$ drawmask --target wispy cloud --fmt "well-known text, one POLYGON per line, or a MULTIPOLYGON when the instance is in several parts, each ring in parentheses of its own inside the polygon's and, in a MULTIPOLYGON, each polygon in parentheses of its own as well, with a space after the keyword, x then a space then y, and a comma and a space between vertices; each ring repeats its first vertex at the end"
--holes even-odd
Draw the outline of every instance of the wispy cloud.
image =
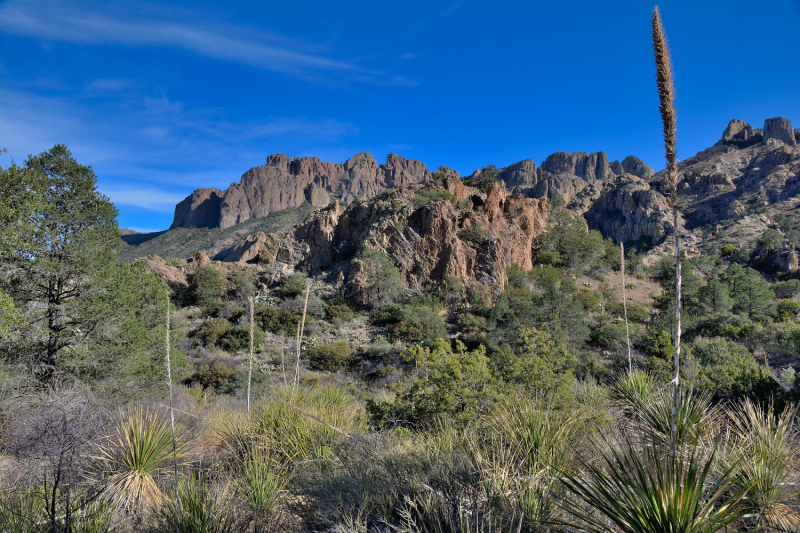
MULTIPOLYGON (((12 0, 0 5, 0 29, 6 33, 54 42, 63 42, 86 45, 121 45, 135 47, 168 47, 182 49, 199 55, 306 78, 325 75, 366 83, 407 86, 417 84, 408 78, 365 68, 353 60, 337 59, 313 51, 311 45, 271 33, 245 28, 206 23, 191 24, 166 18, 135 16, 106 4, 95 5, 90 9, 62 2, 43 0, 12 0)), ((167 12, 161 9, 159 15, 167 12)))
POLYGON ((414 53, 408 52, 401 55, 401 59, 408 60, 417 58, 425 55, 425 52, 419 53, 414 53))
POLYGON ((176 204, 185 198, 186 194, 175 193, 153 188, 145 188, 139 189, 129 188, 101 187, 100 190, 103 194, 107 195, 114 204, 138 207, 153 211, 162 212, 172 212, 176 204))

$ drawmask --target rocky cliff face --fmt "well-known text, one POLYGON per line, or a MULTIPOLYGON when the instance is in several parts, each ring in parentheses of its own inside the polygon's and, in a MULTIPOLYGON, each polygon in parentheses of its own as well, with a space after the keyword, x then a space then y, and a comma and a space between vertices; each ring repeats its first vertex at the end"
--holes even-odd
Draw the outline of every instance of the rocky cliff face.
POLYGON ((359 196, 371 198, 389 189, 412 183, 419 183, 431 180, 431 172, 419 161, 406 159, 394 154, 389 155, 385 164, 378 165, 370 154, 361 153, 340 164, 324 162, 315 157, 292 158, 279 154, 269 156, 265 165, 252 168, 243 175, 239 183, 234 183, 225 192, 214 189, 199 189, 176 206, 174 221, 171 227, 213 227, 226 228, 253 218, 259 218, 278 211, 299 206, 306 202, 316 207, 326 207, 334 197, 349 202, 359 196))
POLYGON ((403 186, 372 199, 356 200, 346 207, 337 201, 309 216, 305 223, 288 232, 250 239, 250 248, 242 250, 242 258, 251 257, 251 261, 266 266, 276 280, 287 272, 298 270, 314 274, 326 271, 340 272, 339 282, 351 296, 358 300, 363 296, 364 279, 358 261, 351 261, 362 249, 380 250, 393 261, 410 288, 421 289, 428 283, 445 281, 451 276, 458 276, 468 287, 479 282, 499 291, 507 283, 506 268, 514 263, 531 270, 533 238, 545 231, 549 205, 545 200, 530 199, 508 191, 504 182, 493 183, 486 193, 463 185, 459 179, 447 177, 437 184, 403 186), (421 205, 417 200, 423 194, 441 194, 443 199, 421 205))
MULTIPOLYGON (((486 283, 502 286, 505 282, 505 267, 514 262, 529 268, 532 238, 545 229, 548 200, 559 194, 572 211, 585 217, 588 227, 625 244, 646 244, 652 258, 668 251, 674 231, 664 177, 633 155, 610 163, 605 153, 557 152, 538 165, 529 158, 499 170, 497 182, 484 191, 464 186, 457 172, 442 165, 433 176, 422 163, 391 154, 381 166, 368 154, 359 154, 341 164, 325 163, 316 158, 293 159, 281 155, 269 156, 266 165, 252 169, 226 191, 200 189, 177 206, 174 226, 227 226, 307 202, 322 209, 289 232, 253 235, 218 256, 228 261, 259 263, 278 273, 298 269, 314 273, 340 268, 345 283, 358 285, 348 260, 362 248, 382 250, 394 261, 412 288, 456 274, 468 283, 486 283), (455 202, 439 201, 420 206, 413 200, 424 186, 454 194, 455 202), (435 178, 437 184, 419 185, 435 178)), ((771 226, 774 213, 795 214, 800 207, 800 133, 784 118, 767 119, 760 130, 741 120, 731 120, 717 144, 679 163, 679 231, 689 255, 699 247, 735 241, 735 235, 751 236, 771 226)))

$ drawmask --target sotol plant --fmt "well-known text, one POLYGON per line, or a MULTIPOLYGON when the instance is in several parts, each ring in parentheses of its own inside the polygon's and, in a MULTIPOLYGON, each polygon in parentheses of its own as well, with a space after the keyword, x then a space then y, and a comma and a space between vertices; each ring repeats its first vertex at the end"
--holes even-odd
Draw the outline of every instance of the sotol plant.
POLYGON ((123 510, 134 511, 141 505, 150 505, 163 502, 163 494, 155 481, 160 476, 169 476, 172 460, 183 457, 188 453, 189 447, 179 432, 176 436, 175 449, 170 423, 156 411, 146 409, 137 405, 120 413, 114 433, 99 446, 99 457, 102 461, 107 476, 103 493, 105 497, 123 510))

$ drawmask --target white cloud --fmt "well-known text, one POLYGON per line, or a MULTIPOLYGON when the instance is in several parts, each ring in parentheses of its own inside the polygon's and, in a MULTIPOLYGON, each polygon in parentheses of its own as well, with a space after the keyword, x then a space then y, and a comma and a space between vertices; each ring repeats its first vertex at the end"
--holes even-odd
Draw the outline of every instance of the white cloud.
POLYGON ((99 191, 107 196, 115 205, 123 205, 139 207, 153 211, 164 212, 172 212, 176 204, 185 198, 188 194, 174 193, 152 188, 135 189, 131 188, 125 188, 101 187, 99 191))
POLYGON ((275 71, 303 77, 313 77, 321 74, 332 75, 349 80, 367 83, 407 86, 416 84, 412 80, 364 68, 355 61, 334 59, 313 51, 310 45, 270 33, 239 27, 225 27, 218 24, 192 24, 163 18, 164 8, 158 11, 162 18, 134 16, 104 4, 99 4, 87 9, 63 2, 44 0, 12 0, 0 5, 0 30, 10 34, 50 41, 55 41, 86 45, 120 45, 136 47, 168 47, 177 48, 215 59, 235 62, 266 70, 275 71))
POLYGON ((401 59, 408 60, 417 58, 425 55, 425 52, 419 53, 414 53, 408 52, 401 55, 401 59))

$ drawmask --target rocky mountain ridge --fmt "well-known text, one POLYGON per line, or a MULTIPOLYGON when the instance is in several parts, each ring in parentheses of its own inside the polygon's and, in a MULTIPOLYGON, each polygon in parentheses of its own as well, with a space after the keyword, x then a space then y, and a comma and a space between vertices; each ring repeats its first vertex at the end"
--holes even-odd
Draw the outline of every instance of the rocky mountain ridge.
MULTIPOLYGON (((324 204, 299 225, 273 233, 236 231, 241 240, 214 248, 215 260, 258 264, 276 278, 295 270, 318 273, 332 269, 345 277, 338 280, 351 288, 358 278, 345 259, 363 249, 381 250, 396 264, 411 288, 457 276, 465 282, 504 286, 505 267, 513 263, 530 268, 532 239, 547 228, 547 214, 555 197, 563 198, 567 208, 584 218, 589 228, 644 251, 646 264, 671 251, 673 231, 664 173, 655 171, 634 156, 610 163, 604 153, 562 152, 550 155, 540 166, 528 159, 499 170, 478 188, 465 185, 481 183, 481 170, 464 180, 454 171, 442 166, 434 175, 420 162, 390 155, 385 165, 378 165, 369 154, 360 154, 338 166, 313 158, 290 159, 286 156, 270 156, 267 165, 247 171, 241 182, 224 191, 197 192, 176 208, 176 223, 190 224, 219 216, 220 224, 238 228, 242 221, 271 209, 269 190, 276 190, 280 201, 324 204), (447 196, 452 200, 418 201, 423 189, 447 196), (294 186, 297 197, 286 194, 294 186), (218 213, 212 202, 219 200, 218 213)), ((787 119, 768 119, 760 130, 741 120, 731 120, 717 144, 679 163, 679 227, 687 256, 699 253, 702 248, 751 242, 769 227, 777 227, 773 217, 779 214, 797 217, 800 204, 800 130, 794 130, 787 119)))
POLYGON ((275 154, 268 157, 265 165, 255 167, 247 171, 238 183, 233 183, 224 191, 213 188, 198 189, 176 206, 174 220, 170 228, 187 227, 216 227, 224 229, 254 218, 258 218, 289 208, 298 207, 306 202, 316 207, 326 207, 334 198, 348 203, 360 196, 371 198, 389 189, 412 183, 430 181, 431 173, 423 163, 390 153, 385 164, 379 165, 369 153, 360 153, 340 164, 324 162, 316 157, 304 157, 292 159, 287 155, 275 154))

